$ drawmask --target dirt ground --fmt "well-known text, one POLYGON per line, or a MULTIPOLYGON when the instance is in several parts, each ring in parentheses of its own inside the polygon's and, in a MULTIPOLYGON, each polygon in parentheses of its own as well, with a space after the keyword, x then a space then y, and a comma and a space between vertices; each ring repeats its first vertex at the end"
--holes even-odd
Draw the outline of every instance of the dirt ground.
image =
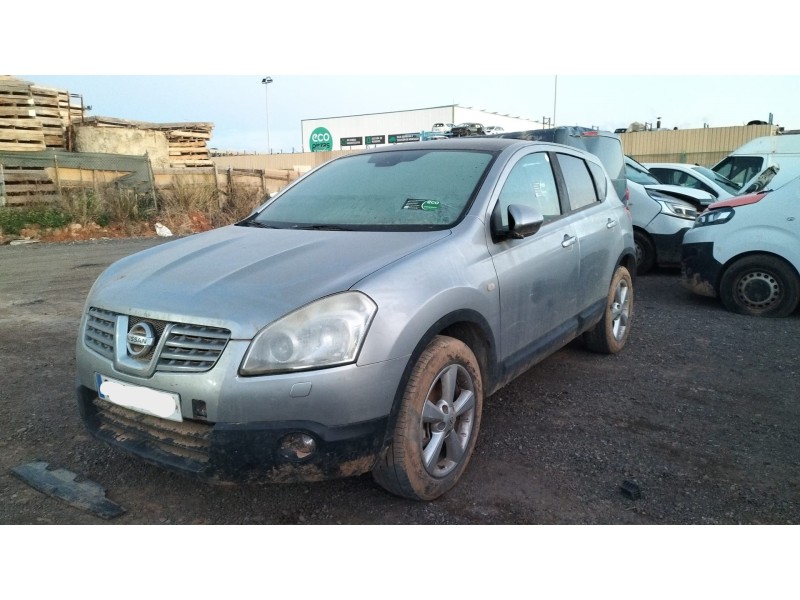
POLYGON ((487 400, 476 452, 461 484, 432 504, 412 502, 388 495, 367 476, 314 484, 214 487, 149 466, 95 440, 83 428, 74 397, 74 348, 84 299, 94 279, 110 262, 171 238, 143 238, 0 246, 0 431, 0 524, 305 524, 530 525, 553 524, 796 524, 800 522, 800 391, 798 387, 800 314, 784 319, 757 319, 727 313, 715 300, 696 297, 679 287, 677 271, 665 269, 637 279, 635 286, 635 318, 629 345, 617 356, 589 354, 576 342, 545 360, 487 400), (12 474, 12 469, 39 459, 101 485, 107 498, 126 509, 123 515, 107 520, 36 490, 12 474), (639 494, 623 492, 623 482, 634 483, 639 494))

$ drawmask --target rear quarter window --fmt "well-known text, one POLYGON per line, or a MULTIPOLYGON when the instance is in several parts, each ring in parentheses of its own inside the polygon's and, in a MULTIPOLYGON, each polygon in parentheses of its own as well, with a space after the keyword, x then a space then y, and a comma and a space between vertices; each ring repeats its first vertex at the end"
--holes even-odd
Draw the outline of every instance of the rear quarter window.
POLYGON ((607 185, 608 181, 605 173, 601 166, 591 162, 587 162, 594 184, 598 198, 602 201, 607 197, 607 185))

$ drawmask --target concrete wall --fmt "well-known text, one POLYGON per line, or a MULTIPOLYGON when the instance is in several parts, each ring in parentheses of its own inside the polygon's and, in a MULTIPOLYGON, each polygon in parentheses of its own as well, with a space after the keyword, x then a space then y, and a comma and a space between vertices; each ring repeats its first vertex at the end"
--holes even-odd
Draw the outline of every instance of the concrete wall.
POLYGON ((149 155, 153 168, 165 168, 170 165, 169 156, 169 145, 166 134, 161 131, 116 127, 99 127, 88 125, 75 125, 74 130, 74 151, 79 152, 89 152, 130 155, 149 155))

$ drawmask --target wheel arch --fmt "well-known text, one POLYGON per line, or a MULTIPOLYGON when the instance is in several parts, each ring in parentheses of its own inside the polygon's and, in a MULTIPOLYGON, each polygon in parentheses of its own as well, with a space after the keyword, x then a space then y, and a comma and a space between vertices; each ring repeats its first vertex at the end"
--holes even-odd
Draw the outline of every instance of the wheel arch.
POLYGON ((498 382, 497 345, 488 322, 479 312, 469 309, 459 309, 444 315, 431 325, 420 338, 409 357, 393 399, 386 439, 383 445, 384 449, 388 448, 392 438, 405 389, 414 366, 425 349, 437 335, 449 336, 465 343, 476 357, 483 382, 484 398, 494 392, 498 382))

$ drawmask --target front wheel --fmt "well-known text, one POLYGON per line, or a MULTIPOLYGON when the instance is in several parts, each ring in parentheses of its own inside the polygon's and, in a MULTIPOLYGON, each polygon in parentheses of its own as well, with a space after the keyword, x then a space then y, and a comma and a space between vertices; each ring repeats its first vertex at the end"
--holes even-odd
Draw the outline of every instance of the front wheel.
POLYGON ((752 255, 740 259, 732 264, 725 272, 720 282, 720 298, 724 307, 733 312, 752 316, 775 317, 785 317, 791 314, 797 306, 800 295, 800 281, 796 272, 783 260, 773 256, 763 255, 752 255))
POLYGON ((437 336, 426 348, 414 366, 403 396, 392 441, 385 457, 373 470, 373 476, 377 483, 390 492, 410 499, 428 501, 437 498, 452 488, 463 474, 475 446, 480 426, 483 397, 482 379, 476 358, 467 345, 453 337, 437 336))
POLYGON ((592 351, 610 354, 619 352, 625 345, 629 336, 631 322, 633 314, 633 287, 630 273, 625 266, 618 266, 615 272, 610 285, 603 317, 593 328, 585 333, 583 337, 585 345, 592 351))

